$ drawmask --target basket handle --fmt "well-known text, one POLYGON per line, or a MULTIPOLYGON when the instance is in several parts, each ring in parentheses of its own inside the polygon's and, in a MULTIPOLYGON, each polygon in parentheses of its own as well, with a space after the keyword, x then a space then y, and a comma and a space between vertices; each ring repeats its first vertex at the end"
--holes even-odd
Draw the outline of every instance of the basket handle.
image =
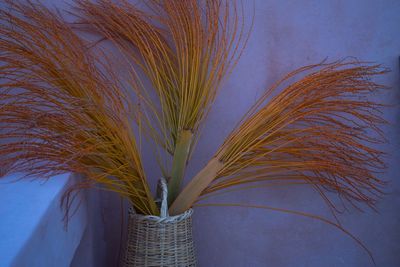
POLYGON ((169 216, 168 209, 168 199, 167 201, 168 195, 168 187, 165 178, 161 178, 159 182, 160 183, 161 191, 161 201, 160 216, 161 218, 165 218, 169 216))

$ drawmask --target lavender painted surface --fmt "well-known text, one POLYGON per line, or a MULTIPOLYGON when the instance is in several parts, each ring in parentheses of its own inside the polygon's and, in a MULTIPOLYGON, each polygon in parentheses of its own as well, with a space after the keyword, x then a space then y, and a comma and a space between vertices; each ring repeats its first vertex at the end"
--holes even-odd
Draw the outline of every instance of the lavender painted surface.
MULTIPOLYGON (((225 84, 212 112, 201 140, 187 175, 188 179, 204 164, 241 116, 262 92, 266 88, 289 71, 301 66, 318 62, 327 57, 332 60, 353 56, 363 60, 376 61, 390 67, 393 72, 381 81, 393 88, 387 95, 377 96, 384 102, 399 104, 399 67, 398 58, 400 54, 400 1, 272 1, 260 0, 255 2, 255 18, 254 29, 246 50, 233 74, 225 84)), ((195 210, 194 225, 200 266, 272 266, 276 267, 313 266, 374 266, 364 251, 346 235, 327 225, 311 219, 263 210, 236 208, 199 208, 195 210)), ((399 149, 399 109, 397 105, 384 115, 393 124, 386 129, 390 144, 386 148, 391 155, 387 162, 389 169, 383 178, 391 182, 388 188, 389 194, 378 205, 380 214, 369 211, 362 213, 352 210, 341 217, 344 226, 365 243, 374 255, 377 266, 390 267, 400 266, 400 183, 398 179, 400 154, 399 149)), ((218 198, 214 202, 236 202, 262 204, 305 211, 329 217, 326 207, 320 201, 316 193, 306 188, 283 188, 279 190, 254 190, 218 198)))
MULTIPOLYGON (((399 90, 400 20, 400 1, 344 0, 275 1, 269 0, 244 0, 246 11, 246 21, 250 22, 254 2, 255 12, 254 28, 246 49, 237 67, 224 85, 206 124, 203 134, 187 171, 186 182, 203 167, 240 118, 264 90, 289 71, 301 66, 318 62, 327 57, 331 60, 352 56, 359 59, 380 62, 393 70, 381 81, 393 88, 386 95, 374 96, 385 102, 399 104, 400 99, 399 90)), ((348 237, 332 227, 311 219, 264 210, 236 208, 196 208, 194 216, 194 232, 200 266, 239 267, 271 266, 275 267, 322 266, 374 266, 364 251, 348 237)), ((377 266, 388 267, 400 266, 400 182, 398 178, 400 153, 399 134, 400 115, 399 106, 387 110, 385 117, 393 124, 385 129, 390 142, 386 149, 391 155, 387 160, 388 171, 383 178, 389 181, 388 194, 378 205, 380 214, 368 210, 362 213, 352 210, 341 217, 344 226, 367 245, 374 255, 377 266)), ((87 243, 82 243, 71 266, 116 266, 120 233, 119 222, 119 202, 117 197, 108 194, 99 201, 92 197, 92 204, 98 205, 94 233, 88 233, 87 243)), ((282 187, 277 190, 264 189, 238 193, 220 197, 212 202, 254 203, 305 211, 324 216, 330 216, 326 208, 313 191, 307 188, 282 187)), ((150 153, 145 153, 144 162, 153 186, 160 174, 150 153)), ((67 6, 60 1, 44 1, 63 8, 67 6)))
POLYGON ((20 180, 22 175, 10 175, 0 180, 0 256, 0 267, 22 267, 26 266, 37 267, 70 266, 77 247, 79 246, 84 230, 87 225, 86 206, 82 205, 75 215, 69 222, 68 231, 65 229, 63 220, 64 212, 60 207, 60 199, 66 189, 74 183, 74 179, 70 179, 69 174, 54 176, 54 177, 45 183, 39 179, 33 180, 20 180))

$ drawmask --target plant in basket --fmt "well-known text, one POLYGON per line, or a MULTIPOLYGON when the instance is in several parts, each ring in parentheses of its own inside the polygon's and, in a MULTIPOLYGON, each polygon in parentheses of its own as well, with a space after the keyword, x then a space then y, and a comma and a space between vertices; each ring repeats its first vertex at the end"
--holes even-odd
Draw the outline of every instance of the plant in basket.
MULTIPOLYGON (((182 183, 186 167, 195 148, 206 118, 224 80, 238 61, 247 41, 252 25, 243 24, 243 6, 227 0, 146 0, 142 6, 123 0, 75 0, 72 12, 77 21, 69 24, 60 13, 35 1, 7 1, 0 14, 0 75, 1 162, 9 167, 9 172, 21 172, 29 176, 48 178, 56 174, 68 172, 84 174, 85 179, 67 192, 67 198, 72 191, 97 185, 118 194, 130 202, 132 207, 125 255, 123 261, 126 266, 192 266, 196 264, 191 225, 192 207, 206 205, 199 201, 211 196, 232 191, 277 184, 293 185, 306 184, 316 190, 334 214, 337 210, 325 191, 333 191, 345 202, 355 206, 365 204, 373 208, 384 184, 377 176, 385 167, 378 145, 386 141, 380 127, 385 122, 381 115, 382 104, 370 99, 368 95, 378 93, 386 87, 374 82, 374 78, 388 71, 379 65, 351 60, 345 60, 302 67, 288 74, 265 91, 236 126, 206 165, 183 188, 182 183), (143 135, 157 146, 155 156, 166 180, 160 180, 160 204, 151 193, 141 157, 139 136, 143 135), (109 45, 125 62, 118 64, 112 60, 109 45), (115 70, 124 66, 125 76, 115 70)), ((368 248, 338 223, 311 214, 281 209, 275 209, 318 219, 334 226, 351 237, 369 253, 368 248)), ((254 208, 274 209, 261 203, 254 208)))

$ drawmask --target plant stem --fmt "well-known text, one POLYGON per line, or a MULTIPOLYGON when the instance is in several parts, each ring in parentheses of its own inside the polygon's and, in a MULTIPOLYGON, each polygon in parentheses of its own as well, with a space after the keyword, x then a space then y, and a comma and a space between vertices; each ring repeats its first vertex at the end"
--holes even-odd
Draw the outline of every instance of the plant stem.
POLYGON ((180 191, 184 175, 189 154, 193 135, 192 131, 188 130, 184 130, 179 133, 174 153, 172 166, 171 175, 168 185, 168 204, 170 205, 175 200, 178 195, 180 191))
POLYGON ((218 173, 221 169, 223 167, 223 163, 219 161, 218 157, 214 157, 213 159, 209 161, 207 165, 193 178, 176 199, 172 204, 169 210, 170 215, 176 215, 182 213, 191 207, 201 194, 206 187, 215 179, 218 173))

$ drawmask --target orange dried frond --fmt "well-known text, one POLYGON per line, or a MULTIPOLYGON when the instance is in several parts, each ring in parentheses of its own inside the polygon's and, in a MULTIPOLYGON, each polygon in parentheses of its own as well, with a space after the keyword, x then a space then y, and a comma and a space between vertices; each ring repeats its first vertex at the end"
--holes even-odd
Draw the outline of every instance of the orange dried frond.
POLYGON ((376 175, 386 167, 382 160, 383 152, 375 147, 385 141, 379 126, 386 122, 381 116, 382 105, 372 99, 371 95, 385 88, 371 79, 388 71, 379 66, 352 62, 338 62, 330 64, 322 64, 305 67, 291 73, 265 93, 243 118, 240 124, 229 136, 214 157, 211 175, 200 175, 194 178, 176 201, 174 210, 184 209, 178 201, 185 202, 186 207, 192 205, 199 195, 204 195, 233 186, 241 186, 248 183, 285 181, 294 183, 305 182, 312 185, 332 208, 335 207, 325 194, 323 189, 327 189, 338 193, 343 198, 355 205, 359 202, 373 207, 376 199, 381 193, 382 182, 376 175), (306 75, 302 79, 295 81, 278 92, 284 84, 295 78, 298 75, 306 75), (198 192, 193 193, 194 183, 198 192))
POLYGON ((376 195, 381 193, 379 188, 382 183, 375 175, 385 167, 382 158, 383 153, 372 145, 385 142, 379 125, 385 122, 380 115, 382 105, 368 98, 368 94, 375 93, 385 87, 370 81, 373 77, 387 72, 379 66, 339 62, 331 64, 306 67, 289 75, 281 82, 268 91, 243 120, 241 126, 231 134, 222 147, 220 159, 225 165, 219 172, 217 180, 205 192, 228 186, 272 179, 279 176, 279 180, 304 180, 320 188, 328 188, 335 191, 351 202, 355 200, 373 206, 376 195), (313 71, 302 79, 286 87, 282 92, 275 96, 264 107, 258 108, 286 80, 306 71, 313 71))
POLYGON ((174 150, 181 131, 188 130, 193 131, 196 137, 199 128, 216 96, 221 81, 225 75, 235 64, 244 45, 244 41, 247 36, 244 32, 236 6, 226 1, 215 0, 207 1, 190 0, 184 1, 147 1, 145 8, 141 9, 123 0, 119 1, 101 0, 94 3, 87 0, 77 0, 78 16, 82 17, 82 25, 90 25, 95 31, 112 40, 135 66, 130 69, 132 88, 137 94, 144 107, 143 113, 149 132, 156 141, 172 154, 174 150), (135 68, 138 66, 151 83, 157 97, 156 101, 143 85, 145 81, 135 68))
POLYGON ((48 9, 38 2, 27 1, 23 2, 6 1, 7 5, 0 12, 0 19, 2 26, 0 30, 0 122, 0 157, 2 164, 10 166, 10 172, 19 172, 45 177, 64 172, 75 172, 85 174, 87 179, 104 185, 108 190, 112 190, 129 199, 139 212, 147 214, 158 214, 157 209, 147 184, 127 111, 129 100, 107 64, 96 59, 87 48, 86 43, 75 34, 64 20, 55 12, 48 9))

